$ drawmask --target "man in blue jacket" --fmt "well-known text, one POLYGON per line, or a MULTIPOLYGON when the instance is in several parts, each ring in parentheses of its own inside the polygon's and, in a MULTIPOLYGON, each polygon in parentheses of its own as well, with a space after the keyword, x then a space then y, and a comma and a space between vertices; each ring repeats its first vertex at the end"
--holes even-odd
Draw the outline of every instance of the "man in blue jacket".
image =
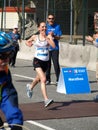
POLYGON ((59 26, 56 22, 55 24, 55 19, 54 15, 50 14, 49 13, 47 20, 47 29, 46 33, 47 35, 50 34, 52 35, 56 46, 57 47, 53 48, 50 46, 49 51, 49 56, 50 60, 49 58, 50 63, 49 61, 49 66, 46 73, 46 77, 47 79, 46 84, 50 84, 51 80, 50 74, 51 72, 50 73, 51 69, 51 59, 53 62, 54 68, 56 76, 56 84, 58 81, 60 72, 59 57, 59 41, 62 34, 61 28, 60 25, 59 26))

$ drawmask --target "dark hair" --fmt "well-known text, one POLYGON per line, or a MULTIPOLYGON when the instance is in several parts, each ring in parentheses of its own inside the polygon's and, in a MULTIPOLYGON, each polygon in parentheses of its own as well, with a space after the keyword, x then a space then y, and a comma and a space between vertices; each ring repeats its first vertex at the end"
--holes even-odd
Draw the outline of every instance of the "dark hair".
POLYGON ((54 14, 48 14, 48 17, 51 15, 55 18, 55 15, 54 14))
POLYGON ((42 23, 47 23, 43 21, 38 23, 37 22, 37 26, 38 28, 41 24, 42 23))

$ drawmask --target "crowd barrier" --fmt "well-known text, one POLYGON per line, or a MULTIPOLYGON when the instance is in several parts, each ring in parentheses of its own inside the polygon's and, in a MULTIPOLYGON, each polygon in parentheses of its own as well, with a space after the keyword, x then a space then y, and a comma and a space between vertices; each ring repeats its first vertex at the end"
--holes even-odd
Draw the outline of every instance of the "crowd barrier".
MULTIPOLYGON (((88 70, 90 70, 95 71, 96 69, 97 52, 98 49, 92 45, 90 43, 88 46, 88 44, 84 46, 81 44, 76 45, 72 45, 68 43, 62 42, 60 42, 60 52, 59 57, 60 65, 64 67, 66 66, 69 67, 75 67, 86 66, 88 70)), ((24 39, 21 44, 20 42, 20 49, 18 53, 17 58, 22 59, 28 60, 32 60, 34 56, 34 48, 33 46, 31 47, 26 46, 25 41, 24 39)))

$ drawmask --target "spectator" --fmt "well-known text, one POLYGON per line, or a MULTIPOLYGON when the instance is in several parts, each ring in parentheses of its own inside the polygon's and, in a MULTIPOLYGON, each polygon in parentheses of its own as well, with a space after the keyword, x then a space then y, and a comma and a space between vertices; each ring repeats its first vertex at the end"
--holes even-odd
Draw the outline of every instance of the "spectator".
MULTIPOLYGON (((13 49, 14 49, 14 47, 12 43, 13 42, 8 34, 4 33, 5 32, 0 32, 0 108, 4 114, 9 125, 10 123, 11 125, 11 130, 21 130, 23 129, 18 126, 14 126, 15 124, 18 125, 23 125, 23 118, 22 113, 18 106, 18 98, 16 90, 13 85, 10 71, 8 68, 9 60, 9 58, 13 49)), ((0 120, 0 124, 2 125, 3 123, 1 119, 0 120)))
POLYGON ((47 69, 49 61, 49 45, 52 45, 50 46, 55 47, 55 44, 51 35, 46 36, 46 26, 45 22, 41 22, 38 26, 39 33, 38 35, 34 35, 29 39, 26 41, 26 46, 27 44, 30 48, 33 44, 36 48, 36 50, 33 62, 34 70, 36 70, 37 75, 36 76, 34 80, 31 84, 27 84, 27 95, 30 99, 32 96, 32 91, 37 83, 40 81, 41 83, 41 89, 44 99, 45 107, 49 106, 53 101, 53 100, 48 98, 46 90, 46 77, 45 73, 47 69))
MULTIPOLYGON (((86 40, 94 44, 94 46, 98 48, 98 33, 97 33, 92 36, 94 37, 88 36, 86 36, 86 40)), ((97 56, 96 67, 96 79, 98 83, 98 58, 97 56)))
POLYGON ((53 48, 54 47, 50 46, 49 51, 49 64, 48 68, 46 72, 46 80, 47 78, 46 84, 50 84, 51 80, 50 74, 51 72, 50 73, 51 69, 51 59, 53 62, 54 68, 56 76, 56 84, 58 81, 60 72, 59 57, 59 44, 60 36, 62 35, 62 31, 61 30, 60 25, 59 25, 55 23, 55 19, 54 15, 50 14, 49 13, 47 20, 47 25, 46 23, 47 27, 46 34, 49 35, 47 34, 51 34, 54 39, 55 45, 57 47, 53 48))
POLYGON ((17 42, 21 42, 21 37, 19 33, 18 32, 18 27, 19 26, 15 25, 14 24, 13 31, 8 34, 11 36, 11 37, 13 41, 13 45, 15 46, 15 49, 12 53, 12 55, 10 59, 9 63, 11 67, 15 67, 16 60, 17 54, 19 50, 19 43, 17 42))
MULTIPOLYGON (((95 47, 97 47, 98 48, 98 32, 96 34, 93 35, 93 37, 89 36, 86 37, 86 40, 94 44, 95 47)), ((96 61, 96 79, 98 84, 98 56, 97 56, 97 61, 96 61)), ((98 101, 98 95, 94 98, 95 101, 98 101)), ((97 50, 98 51, 98 50, 97 50)), ((98 52, 97 53, 98 53, 98 52)))

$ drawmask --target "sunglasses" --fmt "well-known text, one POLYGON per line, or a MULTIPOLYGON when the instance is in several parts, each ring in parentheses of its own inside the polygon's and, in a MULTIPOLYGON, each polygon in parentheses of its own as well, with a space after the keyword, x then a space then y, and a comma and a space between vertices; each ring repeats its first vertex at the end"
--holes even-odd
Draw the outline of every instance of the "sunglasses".
POLYGON ((4 60, 10 57, 12 53, 10 52, 8 53, 1 53, 0 55, 0 59, 3 60, 4 60))
POLYGON ((54 20, 54 18, 47 18, 50 20, 54 20))

